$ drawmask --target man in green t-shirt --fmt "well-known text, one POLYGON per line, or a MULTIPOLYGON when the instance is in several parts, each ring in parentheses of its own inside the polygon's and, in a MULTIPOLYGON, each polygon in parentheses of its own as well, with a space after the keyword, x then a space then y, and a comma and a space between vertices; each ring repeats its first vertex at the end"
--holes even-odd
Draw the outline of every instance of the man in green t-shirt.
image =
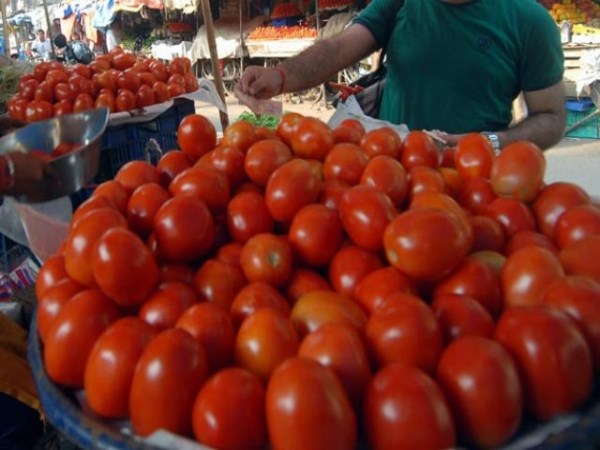
POLYGON ((559 30, 547 11, 534 0, 404 0, 373 0, 349 28, 338 35, 317 43, 296 57, 287 59, 274 69, 251 66, 246 69, 238 85, 242 91, 257 98, 270 98, 281 92, 305 89, 329 80, 335 73, 383 47, 387 49, 387 79, 379 117, 395 123, 406 123, 410 129, 442 130, 450 144, 455 144, 463 133, 484 132, 499 146, 518 140, 529 140, 546 149, 562 139, 565 123, 563 76, 563 56, 559 30), (512 102, 522 90, 529 116, 510 128, 512 102))

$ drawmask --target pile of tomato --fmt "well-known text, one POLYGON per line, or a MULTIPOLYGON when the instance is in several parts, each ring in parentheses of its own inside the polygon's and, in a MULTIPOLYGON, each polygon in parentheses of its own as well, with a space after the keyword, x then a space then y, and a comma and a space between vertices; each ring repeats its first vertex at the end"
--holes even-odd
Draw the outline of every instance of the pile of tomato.
POLYGON ((496 157, 489 142, 479 134, 467 134, 456 147, 439 150, 428 134, 413 130, 403 141, 389 127, 366 132, 360 123, 349 118, 333 130, 317 119, 288 112, 274 131, 241 121, 229 126, 218 144, 214 127, 203 115, 186 116, 178 130, 179 151, 168 151, 155 167, 144 161, 130 161, 75 211, 64 246, 42 266, 36 286, 38 301, 37 323, 47 373, 58 385, 84 391, 91 411, 101 419, 128 419, 136 435, 146 436, 162 428, 218 449, 355 449, 360 442, 373 449, 476 447, 496 447, 510 440, 525 422, 545 421, 575 409, 589 398, 595 373, 600 364, 600 209, 580 186, 566 182, 544 183, 545 159, 540 149, 528 142, 511 143, 496 157))
POLYGON ((99 56, 88 65, 80 64, 66 66, 59 62, 43 62, 36 65, 32 74, 24 75, 20 80, 18 93, 6 103, 10 117, 27 122, 32 122, 66 114, 101 107, 107 107, 111 113, 131 110, 156 104, 198 89, 198 81, 191 68, 190 59, 183 57, 175 58, 167 65, 156 59, 138 59, 134 54, 125 52, 118 46, 107 54, 99 56))

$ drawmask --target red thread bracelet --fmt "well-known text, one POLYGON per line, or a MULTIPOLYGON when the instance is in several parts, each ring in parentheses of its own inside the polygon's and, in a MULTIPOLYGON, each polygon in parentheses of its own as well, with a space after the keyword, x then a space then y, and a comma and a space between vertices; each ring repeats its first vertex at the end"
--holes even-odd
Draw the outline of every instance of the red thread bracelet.
POLYGON ((286 77, 285 72, 282 68, 278 67, 274 67, 275 70, 280 74, 281 78, 281 82, 280 89, 277 95, 280 95, 284 93, 285 85, 286 81, 286 77))

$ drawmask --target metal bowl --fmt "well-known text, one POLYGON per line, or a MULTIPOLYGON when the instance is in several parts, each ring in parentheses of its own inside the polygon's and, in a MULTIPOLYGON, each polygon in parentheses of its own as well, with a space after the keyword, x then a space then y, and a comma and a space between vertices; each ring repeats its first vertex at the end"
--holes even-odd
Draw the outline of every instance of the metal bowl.
POLYGON ((28 193, 14 196, 17 200, 31 203, 47 201, 71 194, 87 185, 98 172, 100 160, 101 139, 108 122, 109 112, 107 108, 101 108, 60 116, 55 118, 30 124, 0 139, 0 154, 19 151, 25 153, 35 150, 43 151, 49 154, 61 143, 68 143, 82 145, 77 150, 53 160, 49 163, 54 177, 45 179, 40 188, 28 193))

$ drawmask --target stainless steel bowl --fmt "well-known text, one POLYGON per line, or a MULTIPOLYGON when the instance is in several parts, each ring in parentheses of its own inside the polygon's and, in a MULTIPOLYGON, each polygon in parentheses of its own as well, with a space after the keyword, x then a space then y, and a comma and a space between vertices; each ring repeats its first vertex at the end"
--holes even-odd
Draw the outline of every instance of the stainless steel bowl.
POLYGON ((80 189, 90 182, 98 171, 99 167, 102 135, 108 123, 109 113, 108 108, 100 108, 67 115, 30 124, 0 139, 0 154, 17 151, 27 153, 33 150, 39 150, 49 154, 61 143, 81 144, 82 147, 66 155, 55 159, 49 163, 55 178, 47 178, 39 189, 29 193, 15 196, 17 200, 33 203, 47 201, 68 195, 80 189))

